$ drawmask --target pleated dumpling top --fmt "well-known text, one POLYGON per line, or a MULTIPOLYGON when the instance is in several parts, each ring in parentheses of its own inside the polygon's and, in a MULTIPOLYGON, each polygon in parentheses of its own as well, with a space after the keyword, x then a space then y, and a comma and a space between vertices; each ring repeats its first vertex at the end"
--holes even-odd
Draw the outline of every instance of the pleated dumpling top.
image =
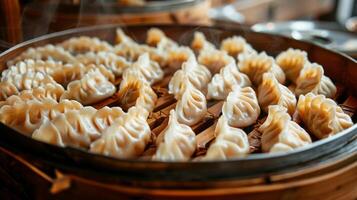
POLYGON ((263 152, 283 152, 290 151, 298 147, 301 147, 311 143, 311 139, 308 133, 294 121, 292 121, 290 116, 287 112, 286 108, 279 105, 273 105, 269 107, 268 116, 265 121, 258 129, 262 134, 261 143, 262 141, 262 148, 263 152))
POLYGON ((188 161, 196 149, 196 138, 195 134, 192 129, 188 126, 184 124, 179 123, 177 119, 176 112, 173 110, 171 110, 168 124, 166 128, 162 131, 158 137, 156 142, 158 146, 157 150, 152 160, 171 161, 188 161))

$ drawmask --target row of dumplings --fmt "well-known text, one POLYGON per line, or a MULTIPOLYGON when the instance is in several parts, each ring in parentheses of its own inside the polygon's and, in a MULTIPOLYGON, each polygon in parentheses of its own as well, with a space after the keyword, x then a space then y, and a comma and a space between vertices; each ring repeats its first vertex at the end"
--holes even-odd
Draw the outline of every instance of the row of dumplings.
POLYGON ((196 149, 196 139, 191 127, 201 121, 207 113, 207 100, 224 100, 222 115, 216 124, 215 133, 216 138, 210 146, 203 160, 226 159, 245 156, 249 153, 249 142, 243 128, 256 124, 262 110, 269 115, 259 129, 262 134, 262 151, 267 152, 287 151, 311 143, 311 138, 307 132, 291 119, 293 115, 301 120, 305 128, 318 138, 325 138, 352 126, 352 121, 332 99, 335 95, 336 88, 330 79, 324 75, 323 68, 319 65, 308 61, 306 52, 294 49, 283 52, 274 59, 263 52, 258 54, 243 38, 236 36, 223 40, 219 49, 209 42, 202 33, 196 32, 190 48, 179 45, 160 30, 153 28, 148 31, 146 45, 137 43, 120 29, 117 30, 117 45, 113 46, 97 38, 84 37, 72 38, 57 45, 47 45, 43 47, 31 48, 7 64, 9 68, 3 72, 0 84, 2 101, 0 105, 1 121, 21 132, 42 141, 63 146, 69 145, 88 149, 92 152, 122 158, 134 158, 141 155, 150 141, 151 131, 146 121, 150 112, 154 109, 157 96, 150 86, 164 78, 163 68, 181 68, 173 74, 168 87, 170 93, 174 95, 177 101, 175 109, 170 111, 169 122, 165 130, 161 132, 156 141, 157 150, 152 159, 159 160, 190 160, 196 149), (131 107, 126 114, 118 107, 97 109, 81 106, 92 104, 111 96, 117 91, 114 84, 117 78, 122 78, 118 94, 120 105, 131 107), (18 115, 17 120, 12 119, 18 115), (316 121, 321 122, 316 126, 316 121))
POLYGON ((162 151, 158 151, 154 158, 164 160, 189 160, 194 152, 195 139, 190 127, 202 119, 203 114, 206 110, 206 102, 202 96, 206 94, 207 99, 225 100, 222 109, 222 115, 219 119, 215 129, 216 138, 209 147, 207 153, 201 160, 231 159, 230 158, 245 156, 249 153, 249 143, 247 137, 242 128, 256 124, 261 108, 268 114, 266 120, 257 130, 262 133, 262 152, 282 152, 289 151, 295 148, 304 146, 312 142, 310 135, 296 122, 301 120, 304 127, 318 139, 329 137, 353 125, 351 118, 332 100, 336 93, 336 88, 332 82, 324 73, 322 66, 308 61, 306 52, 295 49, 290 49, 278 55, 276 59, 269 56, 265 52, 258 53, 241 38, 233 37, 223 41, 221 47, 228 47, 233 40, 240 50, 229 48, 223 50, 217 50, 214 45, 208 42, 201 33, 196 33, 192 46, 198 56, 199 64, 190 58, 182 64, 182 68, 173 75, 169 85, 169 92, 173 94, 178 101, 176 108, 170 112, 169 126, 159 135, 160 142, 158 148, 162 151), (186 114, 192 118, 190 122, 182 120, 180 105, 185 97, 187 108, 186 114), (183 91, 193 87, 189 96, 182 96, 183 91), (210 71, 214 73, 219 70, 210 81, 210 71), (236 66, 234 58, 229 55, 236 55, 238 62, 236 66), (237 41, 243 44, 239 46, 237 41), (283 84, 289 84, 288 88, 283 84), (295 120, 291 119, 294 114, 295 120))

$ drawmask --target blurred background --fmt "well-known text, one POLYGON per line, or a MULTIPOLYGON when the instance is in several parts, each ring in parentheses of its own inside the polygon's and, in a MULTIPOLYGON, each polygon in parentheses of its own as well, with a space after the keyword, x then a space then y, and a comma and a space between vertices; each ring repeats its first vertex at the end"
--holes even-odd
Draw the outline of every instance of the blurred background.
POLYGON ((332 49, 343 52, 357 58, 357 0, 0 0, 0 52, 20 42, 49 33, 78 27, 107 24, 134 24, 159 23, 192 24, 214 26, 243 26, 257 31, 281 34, 301 40, 306 40, 320 44, 332 49))

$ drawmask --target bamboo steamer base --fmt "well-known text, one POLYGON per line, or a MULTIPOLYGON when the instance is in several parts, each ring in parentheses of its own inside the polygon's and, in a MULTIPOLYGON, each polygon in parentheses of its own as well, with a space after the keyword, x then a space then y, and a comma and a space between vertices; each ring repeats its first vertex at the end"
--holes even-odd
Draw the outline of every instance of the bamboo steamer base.
POLYGON ((156 182, 138 183, 132 182, 114 183, 98 181, 96 176, 88 177, 79 176, 75 174, 68 173, 64 170, 60 170, 44 164, 29 155, 12 152, 4 148, 0 147, 0 179, 3 180, 3 188, 9 188, 6 190, 2 189, 0 193, 2 197, 9 197, 14 194, 22 199, 26 197, 33 199, 119 199, 131 199, 135 198, 144 199, 194 199, 198 198, 211 199, 238 199, 242 200, 249 199, 259 200, 276 199, 289 199, 314 200, 319 199, 330 200, 348 200, 357 198, 357 141, 355 140, 345 147, 341 149, 344 153, 337 158, 333 155, 329 155, 329 159, 325 158, 323 162, 301 166, 296 170, 271 174, 266 174, 266 176, 249 178, 240 180, 231 180, 215 182, 195 183, 181 183, 171 188, 166 189, 160 188, 160 184, 166 184, 156 182))

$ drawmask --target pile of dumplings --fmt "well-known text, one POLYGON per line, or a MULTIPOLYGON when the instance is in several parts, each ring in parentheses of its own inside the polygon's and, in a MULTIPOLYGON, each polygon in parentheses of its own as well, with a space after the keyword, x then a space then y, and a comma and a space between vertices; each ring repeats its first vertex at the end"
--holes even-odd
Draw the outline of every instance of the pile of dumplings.
POLYGON ((165 35, 160 29, 152 28, 147 33, 146 44, 138 43, 121 29, 117 29, 115 45, 95 37, 82 36, 74 37, 57 44, 51 44, 28 49, 12 60, 8 61, 8 68, 2 72, 0 84, 0 121, 19 132, 36 140, 63 147, 69 146, 87 150, 92 153, 124 159, 136 159, 142 157, 149 146, 155 146, 155 152, 149 158, 156 161, 191 161, 224 160, 245 157, 251 152, 246 129, 253 126, 261 135, 261 149, 262 153, 286 152, 308 145, 314 140, 330 137, 354 125, 351 119, 333 100, 337 91, 333 82, 324 73, 323 66, 309 61, 306 52, 298 49, 289 49, 280 53, 275 59, 264 52, 258 52, 240 36, 233 36, 223 40, 219 48, 208 41, 203 33, 195 32, 190 47, 181 45, 165 35), (154 135, 148 122, 160 97, 154 86, 162 81, 166 77, 170 77, 167 87, 168 92, 177 101, 167 115, 167 124, 158 135, 154 135), (221 113, 214 124, 214 138, 210 143, 205 153, 197 158, 198 142, 194 127, 209 115, 208 106, 221 101, 221 113), (97 106, 110 98, 117 98, 116 106, 97 106))

